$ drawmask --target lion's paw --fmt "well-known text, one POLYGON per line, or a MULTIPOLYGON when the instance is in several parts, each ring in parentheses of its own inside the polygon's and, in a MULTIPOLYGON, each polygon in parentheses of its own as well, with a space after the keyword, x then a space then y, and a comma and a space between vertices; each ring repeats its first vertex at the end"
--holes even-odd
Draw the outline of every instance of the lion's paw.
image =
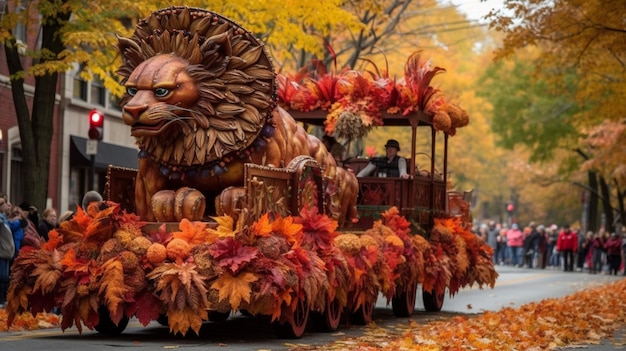
POLYGON ((198 190, 188 187, 183 187, 175 191, 173 190, 161 190, 154 194, 151 200, 152 210, 157 221, 162 222, 167 222, 180 221, 184 218, 193 221, 202 220, 206 206, 206 200, 204 195, 198 190))

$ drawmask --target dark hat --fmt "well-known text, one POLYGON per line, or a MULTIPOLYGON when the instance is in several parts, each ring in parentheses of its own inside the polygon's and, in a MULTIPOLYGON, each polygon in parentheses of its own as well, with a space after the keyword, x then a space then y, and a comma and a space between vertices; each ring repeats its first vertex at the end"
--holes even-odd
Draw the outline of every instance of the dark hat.
POLYGON ((393 147, 400 151, 400 146, 398 141, 393 139, 389 139, 385 145, 385 148, 389 147, 393 147))
POLYGON ((23 211, 27 211, 27 213, 30 209, 30 204, 27 202, 22 202, 19 206, 23 211))

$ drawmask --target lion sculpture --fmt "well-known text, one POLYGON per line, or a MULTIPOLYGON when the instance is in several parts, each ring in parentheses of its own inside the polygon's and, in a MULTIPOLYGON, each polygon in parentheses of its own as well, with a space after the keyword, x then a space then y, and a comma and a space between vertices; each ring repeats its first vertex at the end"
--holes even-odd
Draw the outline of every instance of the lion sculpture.
POLYGON ((124 62, 117 72, 122 76, 126 92, 121 101, 123 121, 129 126, 139 148, 139 166, 135 187, 135 211, 143 220, 165 222, 186 219, 200 220, 213 213, 235 215, 242 203, 233 199, 244 194, 244 163, 251 163, 272 167, 286 167, 290 161, 301 155, 311 156, 321 165, 325 181, 334 192, 328 196, 325 212, 342 224, 347 220, 356 220, 356 200, 358 185, 355 175, 338 166, 319 140, 309 134, 285 111, 277 106, 274 69, 262 43, 249 32, 223 17, 209 11, 180 6, 159 10, 139 22, 132 38, 119 38, 119 46, 124 62), (213 209, 206 199, 218 199, 213 209))

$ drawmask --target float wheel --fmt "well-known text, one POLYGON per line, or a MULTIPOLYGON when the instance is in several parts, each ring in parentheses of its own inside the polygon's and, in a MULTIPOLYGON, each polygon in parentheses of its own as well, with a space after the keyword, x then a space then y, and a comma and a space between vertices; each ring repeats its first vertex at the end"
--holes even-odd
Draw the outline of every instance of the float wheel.
POLYGON ((367 325, 373 321, 373 314, 375 306, 375 302, 371 301, 366 301, 355 311, 352 313, 352 317, 351 319, 353 324, 360 325, 367 325))
POLYGON ((282 322, 275 322, 274 325, 275 332, 278 338, 293 339, 297 339, 303 336, 307 326, 310 312, 310 307, 306 299, 299 299, 296 308, 292 313, 291 310, 285 318, 281 317, 282 322))
POLYGON ((105 335, 115 336, 121 334, 125 329, 130 319, 126 316, 123 316, 117 325, 113 322, 110 316, 110 313, 106 306, 100 306, 98 310, 99 320, 98 324, 93 328, 98 332, 105 335))
POLYGON ((439 293, 432 291, 423 291, 423 300, 424 306, 426 311, 431 312, 436 312, 440 311, 443 305, 444 300, 445 296, 445 292, 439 293))
POLYGON ((321 313, 314 313, 314 319, 316 328, 320 331, 327 332, 333 332, 337 330, 340 324, 342 316, 343 308, 337 299, 329 300, 328 298, 326 305, 326 309, 321 313))
POLYGON ((394 295, 392 299, 392 307, 394 316, 399 317, 408 317, 412 315, 415 309, 416 298, 417 290, 417 282, 412 282, 405 286, 398 286, 394 295))
POLYGON ((230 311, 225 312, 221 312, 213 310, 212 311, 208 311, 208 320, 212 322, 222 322, 226 321, 229 317, 230 315, 230 311))
POLYGON ((165 326, 169 326, 169 322, 167 314, 163 313, 164 314, 159 314, 157 321, 160 325, 165 326))

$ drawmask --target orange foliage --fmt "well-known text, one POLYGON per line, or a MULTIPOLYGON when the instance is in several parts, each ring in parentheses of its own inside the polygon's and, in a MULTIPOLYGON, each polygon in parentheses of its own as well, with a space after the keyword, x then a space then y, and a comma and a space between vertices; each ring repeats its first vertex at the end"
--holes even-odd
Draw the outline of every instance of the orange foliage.
POLYGON ((286 238, 289 243, 293 243, 298 242, 302 240, 302 225, 300 224, 294 223, 294 219, 290 216, 285 218, 281 217, 276 218, 272 224, 272 229, 274 233, 282 236, 286 238))
POLYGON ((337 222, 313 209, 303 209, 298 216, 278 217, 262 216, 248 227, 241 216, 236 225, 230 216, 215 217, 217 229, 208 228, 206 223, 183 220, 179 225, 179 230, 168 234, 163 226, 149 237, 141 232, 142 223, 123 213, 118 205, 110 203, 92 216, 81 213, 76 221, 70 221, 61 230, 64 239, 54 249, 24 250, 15 261, 9 294, 10 301, 7 307, 10 317, 30 312, 48 311, 53 307, 60 307, 64 316, 61 327, 65 329, 74 325, 80 330, 83 325, 91 329, 98 323, 98 314, 91 306, 107 305, 115 322, 125 314, 138 316, 144 324, 166 311, 172 332, 185 334, 189 329, 198 333, 200 325, 208 318, 208 309, 223 311, 244 308, 253 314, 269 315, 274 320, 281 318, 284 311, 292 311, 298 301, 306 301, 314 312, 324 311, 328 297, 336 297, 343 307, 354 310, 366 303, 374 302, 381 292, 390 300, 397 287, 416 281, 428 289, 450 289, 452 294, 460 287, 473 284, 494 284, 496 275, 489 252, 454 219, 442 219, 436 223, 431 242, 412 236, 409 231, 410 224, 395 207, 386 211, 370 230, 360 234, 336 233, 337 222), (142 306, 151 310, 137 312, 137 306, 142 306))
POLYGON ((523 305, 519 308, 504 308, 495 312, 485 312, 475 317, 458 316, 425 324, 419 324, 411 320, 405 332, 400 334, 388 333, 384 330, 376 330, 357 338, 343 339, 327 345, 294 347, 290 351, 346 350, 346 345, 351 345, 350 349, 373 351, 378 350, 490 350, 497 351, 530 350, 552 350, 575 344, 596 344, 603 338, 610 338, 617 328, 623 328, 626 323, 626 309, 624 305, 623 297, 626 293, 626 279, 614 283, 582 291, 557 299, 548 299, 523 305))
POLYGON ((272 224, 269 218, 269 213, 265 213, 254 223, 252 224, 251 229, 255 236, 262 237, 269 237, 272 233, 272 224))
POLYGON ((13 321, 10 328, 7 328, 7 311, 4 309, 0 309, 0 332, 27 330, 34 330, 47 328, 60 327, 60 318, 58 315, 50 313, 39 313, 34 316, 29 312, 24 313, 16 317, 13 321))
POLYGON ((193 245, 199 245, 209 241, 209 233, 206 229, 208 225, 204 222, 198 221, 192 222, 185 218, 183 218, 180 223, 179 226, 180 231, 174 232, 172 234, 174 238, 179 238, 185 240, 188 244, 193 245))
POLYGON ((258 280, 258 277, 253 274, 248 272, 240 274, 235 277, 226 272, 212 284, 211 288, 219 291, 219 300, 227 300, 234 309, 238 309, 242 301, 248 302, 249 304, 251 293, 250 284, 258 280))

